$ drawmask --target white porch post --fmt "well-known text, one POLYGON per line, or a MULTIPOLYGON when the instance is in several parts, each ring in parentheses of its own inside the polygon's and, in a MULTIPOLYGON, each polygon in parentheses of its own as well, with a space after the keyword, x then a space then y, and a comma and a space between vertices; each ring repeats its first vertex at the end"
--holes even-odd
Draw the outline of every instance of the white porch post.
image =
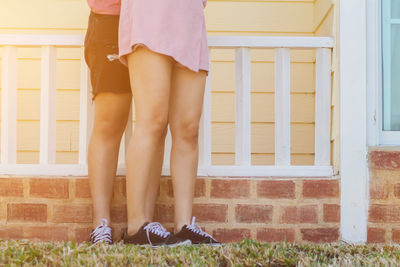
POLYGON ((340 68, 340 162, 341 188, 341 235, 343 240, 353 243, 364 243, 367 239, 368 197, 367 141, 366 92, 366 4, 365 0, 342 0, 340 3, 340 34, 339 38, 340 68))

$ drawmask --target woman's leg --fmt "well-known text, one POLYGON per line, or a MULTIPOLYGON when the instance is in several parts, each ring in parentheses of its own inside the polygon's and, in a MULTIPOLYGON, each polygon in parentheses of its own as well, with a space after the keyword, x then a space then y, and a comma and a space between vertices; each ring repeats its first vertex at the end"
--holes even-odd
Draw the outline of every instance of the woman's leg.
POLYGON ((100 224, 100 220, 104 218, 110 221, 110 208, 113 191, 113 184, 118 162, 118 156, 121 138, 125 129, 131 104, 131 94, 118 94, 103 92, 97 95, 95 99, 95 107, 94 126, 89 145, 88 158, 88 163, 90 186, 93 203, 93 227, 95 228, 100 224))
POLYGON ((164 152, 165 138, 162 138, 161 142, 157 147, 157 151, 152 165, 150 177, 147 191, 146 195, 145 208, 145 217, 147 222, 152 222, 154 216, 155 204, 157 199, 160 186, 160 181, 161 175, 164 156, 164 152))
POLYGON ((198 136, 199 124, 202 111, 204 93, 206 77, 204 70, 197 73, 183 67, 175 66, 173 72, 171 88, 169 115, 169 122, 171 130, 172 138, 171 167, 171 175, 173 180, 173 184, 175 207, 175 231, 178 232, 185 224, 189 225, 192 217, 192 205, 194 193, 194 186, 197 175, 198 159, 198 136))
POLYGON ((130 73, 132 90, 135 103, 136 117, 135 129, 129 145, 127 156, 127 199, 128 233, 130 235, 136 233, 139 228, 146 222, 146 205, 149 189, 150 177, 155 167, 154 163, 166 134, 168 119, 168 112, 172 65, 171 59, 166 56, 152 52, 146 48, 141 47, 127 57, 130 73))

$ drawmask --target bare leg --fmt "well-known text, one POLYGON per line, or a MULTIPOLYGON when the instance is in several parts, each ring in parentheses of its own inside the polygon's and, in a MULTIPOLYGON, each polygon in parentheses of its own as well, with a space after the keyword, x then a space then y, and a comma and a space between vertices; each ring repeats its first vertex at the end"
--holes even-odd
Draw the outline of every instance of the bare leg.
POLYGON ((88 159, 89 179, 91 192, 93 203, 93 228, 97 227, 101 219, 105 218, 110 222, 110 209, 113 191, 113 183, 117 168, 118 156, 121 138, 125 129, 129 113, 131 102, 131 94, 117 94, 105 92, 97 95, 95 101, 95 106, 94 127, 89 144, 88 159))
POLYGON ((182 67, 175 67, 172 80, 170 102, 169 117, 169 121, 171 129, 172 139, 171 168, 171 173, 173 181, 173 185, 175 206, 175 232, 179 231, 184 224, 190 224, 192 213, 192 205, 193 201, 195 180, 197 176, 198 162, 198 136, 199 124, 202 111, 204 91, 205 87, 206 74, 203 70, 198 73, 194 72, 182 67))
POLYGON ((170 80, 172 69, 171 59, 169 57, 155 53, 145 48, 141 47, 127 57, 130 73, 133 96, 135 101, 136 119, 135 127, 133 135, 129 145, 127 156, 127 204, 128 226, 128 234, 134 234, 146 220, 146 205, 147 195, 149 191, 150 177, 154 168, 155 158, 160 155, 159 148, 165 137, 168 120, 168 111, 170 88, 170 80))
POLYGON ((152 165, 153 165, 150 176, 149 183, 146 195, 145 209, 145 213, 146 221, 151 222, 153 221, 155 205, 158 195, 160 185, 160 181, 161 175, 164 156, 164 147, 165 141, 164 143, 165 138, 163 138, 157 148, 156 156, 152 165))

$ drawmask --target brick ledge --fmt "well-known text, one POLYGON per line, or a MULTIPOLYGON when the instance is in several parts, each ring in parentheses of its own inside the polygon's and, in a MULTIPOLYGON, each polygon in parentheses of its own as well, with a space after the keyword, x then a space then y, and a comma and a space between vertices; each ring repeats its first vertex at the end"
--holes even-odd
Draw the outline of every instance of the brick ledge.
POLYGON ((385 147, 371 147, 369 150, 369 162, 370 168, 374 169, 385 170, 400 170, 400 147, 396 146, 397 147, 389 147, 383 146, 385 147))

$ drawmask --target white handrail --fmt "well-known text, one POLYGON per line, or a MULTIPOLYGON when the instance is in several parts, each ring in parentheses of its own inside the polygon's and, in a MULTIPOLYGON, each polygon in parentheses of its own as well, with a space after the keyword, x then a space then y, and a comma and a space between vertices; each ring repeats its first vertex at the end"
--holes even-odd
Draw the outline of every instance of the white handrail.
MULTIPOLYGON (((209 48, 230 48, 236 50, 235 74, 236 92, 236 166, 214 166, 211 162, 211 94, 212 88, 210 71, 207 81, 200 132, 200 140, 199 175, 224 176, 277 176, 312 177, 331 176, 334 170, 330 164, 330 137, 331 49, 335 43, 331 37, 278 37, 230 36, 209 36, 209 48), (290 48, 299 48, 316 49, 316 96, 315 141, 315 166, 291 166, 290 151, 290 48), (251 166, 251 66, 250 49, 275 48, 275 166, 251 166)), ((87 146, 92 125, 93 107, 90 97, 90 89, 89 73, 84 60, 83 49, 84 35, 14 35, 0 34, 0 46, 5 46, 3 61, 2 138, 0 174, 39 175, 87 175, 87 146), (16 47, 42 47, 42 96, 41 123, 41 157, 40 164, 16 164, 16 90, 17 64, 16 47), (80 121, 79 156, 78 164, 66 165, 55 164, 55 108, 54 104, 55 92, 55 47, 82 48, 81 63, 80 121)), ((121 157, 118 173, 123 175, 125 150, 130 136, 131 125, 129 125, 120 152, 121 157)), ((169 137, 167 141, 163 174, 169 174, 168 161, 171 141, 169 137)))
POLYGON ((33 47, 44 46, 69 47, 82 47, 84 43, 85 36, 81 34, 71 35, 42 35, 28 34, 24 35, 20 34, 0 34, 0 45, 5 46, 33 47))
MULTIPOLYGON (((213 48, 238 48, 242 47, 255 48, 334 48, 334 43, 333 38, 329 37, 316 37, 312 36, 300 37, 261 36, 208 36, 208 45, 213 48)), ((33 47, 32 46, 80 47, 84 44, 84 35, 79 34, 73 35, 37 35, 29 34, 25 35, 15 34, 0 34, 0 45, 33 47)))

